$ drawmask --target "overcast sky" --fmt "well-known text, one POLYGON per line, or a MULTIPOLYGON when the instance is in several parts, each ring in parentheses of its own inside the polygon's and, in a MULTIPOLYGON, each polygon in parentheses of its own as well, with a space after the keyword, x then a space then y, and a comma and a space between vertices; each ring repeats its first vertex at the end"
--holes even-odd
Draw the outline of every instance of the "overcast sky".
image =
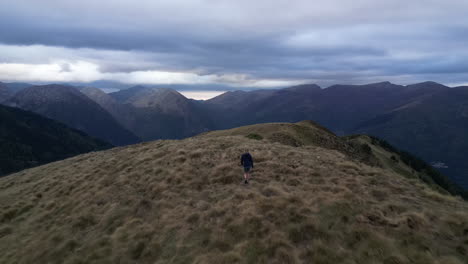
POLYGON ((226 85, 236 87, 281 87, 302 83, 316 83, 324 87, 338 83, 367 83, 383 81, 406 84, 429 80, 451 85, 468 84, 468 1, 464 0, 325 0, 166 0, 72 0, 1 0, 0 5, 0 80, 32 82, 88 82, 107 80, 131 84, 167 84, 226 85))

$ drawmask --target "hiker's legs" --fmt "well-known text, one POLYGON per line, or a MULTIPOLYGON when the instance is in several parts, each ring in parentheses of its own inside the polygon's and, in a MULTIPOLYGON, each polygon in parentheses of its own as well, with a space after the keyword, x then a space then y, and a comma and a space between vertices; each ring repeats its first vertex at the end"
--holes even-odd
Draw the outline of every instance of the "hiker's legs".
POLYGON ((250 169, 252 168, 248 167, 244 167, 244 180, 246 184, 247 184, 250 178, 250 169))

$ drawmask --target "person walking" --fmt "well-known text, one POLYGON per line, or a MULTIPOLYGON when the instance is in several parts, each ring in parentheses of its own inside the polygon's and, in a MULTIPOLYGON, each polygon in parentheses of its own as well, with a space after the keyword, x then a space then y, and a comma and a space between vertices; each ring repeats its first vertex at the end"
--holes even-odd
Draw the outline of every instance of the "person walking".
POLYGON ((241 157, 241 164, 244 168, 244 183, 247 184, 248 184, 250 177, 250 172, 251 170, 254 166, 253 159, 251 155, 247 150, 241 157))

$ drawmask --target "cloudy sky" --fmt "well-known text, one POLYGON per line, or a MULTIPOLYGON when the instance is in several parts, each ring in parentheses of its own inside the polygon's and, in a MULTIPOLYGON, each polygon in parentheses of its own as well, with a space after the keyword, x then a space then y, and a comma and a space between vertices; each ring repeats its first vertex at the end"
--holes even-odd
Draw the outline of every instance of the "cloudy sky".
POLYGON ((0 5, 0 81, 45 82, 91 82, 105 80, 131 84, 176 84, 201 86, 206 85, 218 85, 245 88, 259 88, 280 87, 302 83, 316 83, 324 87, 338 83, 367 83, 383 81, 405 84, 431 80, 450 85, 468 84, 468 0, 388 0, 384 1, 364 0, 182 0, 1 0, 0 5))

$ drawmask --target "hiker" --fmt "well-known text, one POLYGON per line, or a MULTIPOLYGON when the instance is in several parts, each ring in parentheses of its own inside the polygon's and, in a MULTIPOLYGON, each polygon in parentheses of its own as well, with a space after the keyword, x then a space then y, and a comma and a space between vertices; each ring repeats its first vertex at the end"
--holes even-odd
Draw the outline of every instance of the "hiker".
POLYGON ((247 150, 241 157, 241 165, 243 165, 244 169, 244 183, 247 184, 250 177, 250 170, 254 167, 253 160, 251 155, 247 150))

